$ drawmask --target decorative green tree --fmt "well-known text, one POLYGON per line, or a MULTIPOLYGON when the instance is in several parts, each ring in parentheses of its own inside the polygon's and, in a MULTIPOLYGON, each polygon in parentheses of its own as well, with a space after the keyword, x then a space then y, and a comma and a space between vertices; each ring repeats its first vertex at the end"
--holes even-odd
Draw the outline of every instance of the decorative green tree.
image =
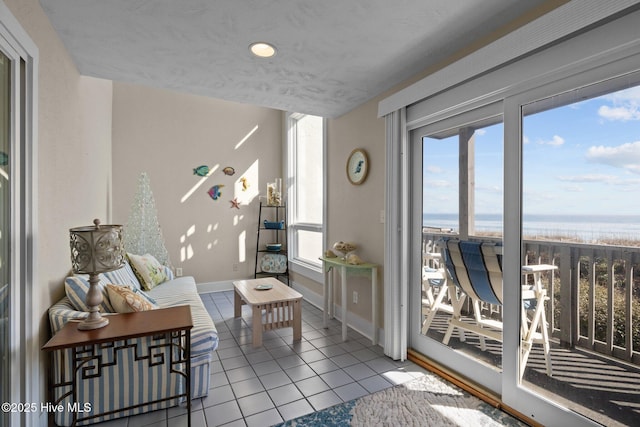
POLYGON ((148 253, 152 255, 162 264, 172 268, 168 253, 166 249, 161 229, 159 225, 155 203, 150 184, 150 180, 145 172, 142 172, 138 181, 138 186, 131 209, 127 223, 124 229, 124 242, 126 251, 135 254, 143 255, 148 253))

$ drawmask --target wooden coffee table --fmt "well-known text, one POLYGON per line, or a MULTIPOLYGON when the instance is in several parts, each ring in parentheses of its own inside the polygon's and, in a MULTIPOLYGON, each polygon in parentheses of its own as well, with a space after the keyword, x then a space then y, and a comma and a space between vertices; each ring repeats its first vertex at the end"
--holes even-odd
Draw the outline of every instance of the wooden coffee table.
POLYGON ((270 277, 248 280, 234 281, 234 317, 241 317, 241 308, 244 303, 252 307, 252 328, 253 346, 258 347, 262 345, 262 335, 263 331, 289 327, 293 327, 293 338, 295 342, 301 340, 301 305, 302 295, 274 278, 270 277), (260 286, 269 289, 259 290, 260 286), (263 309, 265 313, 263 318, 263 309))

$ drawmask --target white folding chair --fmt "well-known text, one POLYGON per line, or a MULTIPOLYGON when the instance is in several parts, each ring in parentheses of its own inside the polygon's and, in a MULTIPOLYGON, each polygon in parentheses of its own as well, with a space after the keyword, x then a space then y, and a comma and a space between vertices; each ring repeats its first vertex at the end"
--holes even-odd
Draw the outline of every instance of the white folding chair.
MULTIPOLYGON (((486 349, 484 337, 502 342, 502 321, 484 316, 482 309, 482 303, 502 306, 502 289, 503 285, 500 247, 494 244, 450 239, 445 242, 443 249, 445 266, 453 282, 462 292, 458 295, 451 295, 452 299, 453 314, 443 340, 444 345, 448 344, 454 330, 458 328, 461 333, 460 340, 464 341, 463 330, 479 334, 482 350, 486 349), (471 299, 473 310, 473 322, 463 319, 461 311, 466 296, 471 299)), ((522 290, 522 305, 520 371, 520 378, 522 378, 533 344, 538 341, 543 347, 548 375, 552 376, 552 369, 545 311, 545 302, 549 299, 541 283, 540 272, 556 266, 524 266, 523 274, 537 274, 533 285, 523 285, 522 290)))

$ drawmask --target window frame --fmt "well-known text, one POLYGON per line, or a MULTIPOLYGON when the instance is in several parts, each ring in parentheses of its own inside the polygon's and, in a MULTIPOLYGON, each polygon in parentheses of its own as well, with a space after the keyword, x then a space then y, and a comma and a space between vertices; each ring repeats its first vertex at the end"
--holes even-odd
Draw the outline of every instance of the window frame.
MULTIPOLYGON (((39 53, 38 48, 4 3, 0 2, 0 49, 10 58, 12 67, 11 100, 11 158, 13 165, 11 173, 12 212, 11 225, 11 282, 20 285, 11 288, 9 304, 11 308, 9 345, 11 350, 11 402, 37 402, 42 400, 44 383, 40 379, 40 326, 42 313, 33 309, 40 306, 40 298, 34 287, 38 280, 38 255, 37 251, 38 231, 37 199, 38 177, 37 169, 38 147, 37 119, 38 115, 38 74, 39 53)), ((31 426, 40 425, 41 414, 11 413, 10 418, 11 424, 31 426)))
POLYGON ((322 264, 319 259, 317 263, 312 263, 297 256, 298 251, 297 236, 298 231, 307 231, 321 233, 322 247, 326 247, 327 189, 327 175, 326 171, 327 157, 327 120, 322 118, 322 194, 322 223, 320 224, 296 221, 297 203, 297 182, 295 178, 297 166, 297 122, 309 114, 286 112, 285 119, 286 139, 285 143, 286 163, 286 178, 288 231, 288 255, 291 271, 316 281, 324 282, 322 264))

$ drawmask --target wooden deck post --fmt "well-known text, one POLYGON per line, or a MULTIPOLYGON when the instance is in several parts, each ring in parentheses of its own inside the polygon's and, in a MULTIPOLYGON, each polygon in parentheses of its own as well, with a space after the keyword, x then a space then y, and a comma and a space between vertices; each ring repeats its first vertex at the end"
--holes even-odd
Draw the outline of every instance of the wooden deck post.
POLYGON ((459 233, 461 239, 465 239, 475 233, 475 139, 474 135, 475 129, 469 127, 460 129, 459 136, 459 233))

